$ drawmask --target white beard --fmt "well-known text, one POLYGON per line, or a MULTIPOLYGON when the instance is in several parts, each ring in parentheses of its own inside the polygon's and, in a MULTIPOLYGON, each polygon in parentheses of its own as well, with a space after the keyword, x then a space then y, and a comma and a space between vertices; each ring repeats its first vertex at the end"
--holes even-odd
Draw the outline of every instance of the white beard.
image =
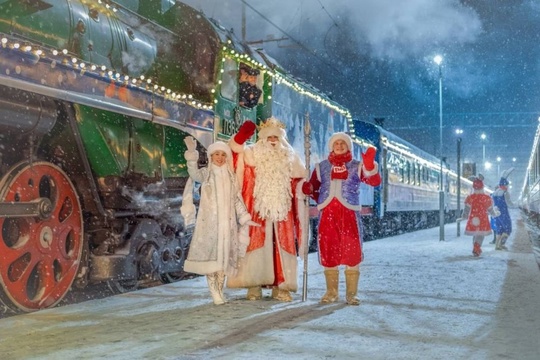
POLYGON ((292 202, 291 179, 294 156, 293 150, 286 147, 279 143, 274 148, 264 140, 255 144, 253 151, 255 163, 255 172, 254 203, 255 209, 263 219, 274 221, 280 221, 285 219, 291 207, 292 202))

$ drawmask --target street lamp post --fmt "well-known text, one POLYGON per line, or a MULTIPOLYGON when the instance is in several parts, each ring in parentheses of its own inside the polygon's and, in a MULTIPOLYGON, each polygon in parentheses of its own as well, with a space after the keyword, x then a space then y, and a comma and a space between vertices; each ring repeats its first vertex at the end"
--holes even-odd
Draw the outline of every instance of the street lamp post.
POLYGON ((439 73, 439 115, 440 125, 439 123, 440 133, 439 135, 440 139, 439 149, 440 163, 440 173, 439 196, 439 212, 440 234, 440 241, 444 241, 444 200, 443 177, 443 118, 442 95, 442 66, 441 66, 443 58, 439 55, 434 56, 434 62, 438 65, 439 73))
POLYGON ((480 137, 481 137, 482 143, 483 152, 482 165, 485 166, 485 161, 486 163, 485 156, 485 141, 486 137, 487 137, 485 133, 482 133, 480 137))
POLYGON ((497 162, 497 179, 499 179, 500 175, 500 165, 501 157, 499 156, 496 158, 497 162))
MULTIPOLYGON (((458 135, 457 142, 457 217, 460 218, 461 216, 461 206, 460 208, 461 202, 461 145, 462 139, 459 135, 463 133, 463 129, 456 129, 456 134, 458 135)), ((461 236, 460 235, 460 221, 457 221, 457 237, 461 236)))

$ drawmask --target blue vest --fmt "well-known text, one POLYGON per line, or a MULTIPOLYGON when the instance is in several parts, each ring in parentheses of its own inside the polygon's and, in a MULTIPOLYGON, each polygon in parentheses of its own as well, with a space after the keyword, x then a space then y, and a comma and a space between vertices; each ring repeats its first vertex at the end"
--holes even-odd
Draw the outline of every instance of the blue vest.
POLYGON ((327 206, 334 197, 338 199, 346 208, 357 211, 357 210, 361 210, 360 199, 360 186, 361 180, 358 174, 361 163, 355 159, 345 164, 348 172, 348 176, 346 180, 331 180, 332 166, 328 160, 325 160, 318 164, 316 168, 318 178, 321 183, 318 200, 318 209, 320 210, 327 206))

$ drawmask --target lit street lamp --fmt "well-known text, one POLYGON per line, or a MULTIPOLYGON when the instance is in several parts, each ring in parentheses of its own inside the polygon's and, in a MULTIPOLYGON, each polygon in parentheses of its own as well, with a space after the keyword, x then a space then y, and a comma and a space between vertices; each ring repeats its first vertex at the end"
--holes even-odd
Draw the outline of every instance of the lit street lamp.
MULTIPOLYGON (((457 184, 457 215, 459 219, 461 216, 461 210, 460 206, 461 202, 461 163, 460 165, 461 159, 461 146, 462 138, 459 136, 463 133, 463 129, 456 129, 456 134, 458 135, 457 140, 457 179, 458 177, 457 184)), ((461 222, 457 221, 457 235, 459 238, 460 234, 460 223, 461 222)))
POLYGON ((439 101, 440 139, 440 147, 439 151, 440 163, 440 174, 439 197, 439 212, 440 234, 440 241, 444 241, 444 200, 443 177, 443 119, 442 96, 442 68, 441 66, 443 58, 439 55, 434 56, 434 62, 438 65, 439 73, 439 101))

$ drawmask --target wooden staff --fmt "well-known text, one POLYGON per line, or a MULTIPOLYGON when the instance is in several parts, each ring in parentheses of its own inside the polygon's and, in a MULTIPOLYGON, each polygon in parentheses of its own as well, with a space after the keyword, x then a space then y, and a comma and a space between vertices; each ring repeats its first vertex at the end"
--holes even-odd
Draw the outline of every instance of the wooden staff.
MULTIPOLYGON (((310 197, 306 195, 305 200, 306 218, 306 228, 304 232, 302 241, 304 241, 304 257, 303 280, 303 286, 302 301, 306 302, 307 298, 307 290, 308 268, 309 241, 310 217, 309 211, 310 209, 310 197)), ((309 113, 306 112, 305 116, 304 131, 304 149, 305 155, 306 177, 306 181, 309 181, 310 175, 310 153, 311 145, 310 141, 311 129, 309 117, 309 113)))

